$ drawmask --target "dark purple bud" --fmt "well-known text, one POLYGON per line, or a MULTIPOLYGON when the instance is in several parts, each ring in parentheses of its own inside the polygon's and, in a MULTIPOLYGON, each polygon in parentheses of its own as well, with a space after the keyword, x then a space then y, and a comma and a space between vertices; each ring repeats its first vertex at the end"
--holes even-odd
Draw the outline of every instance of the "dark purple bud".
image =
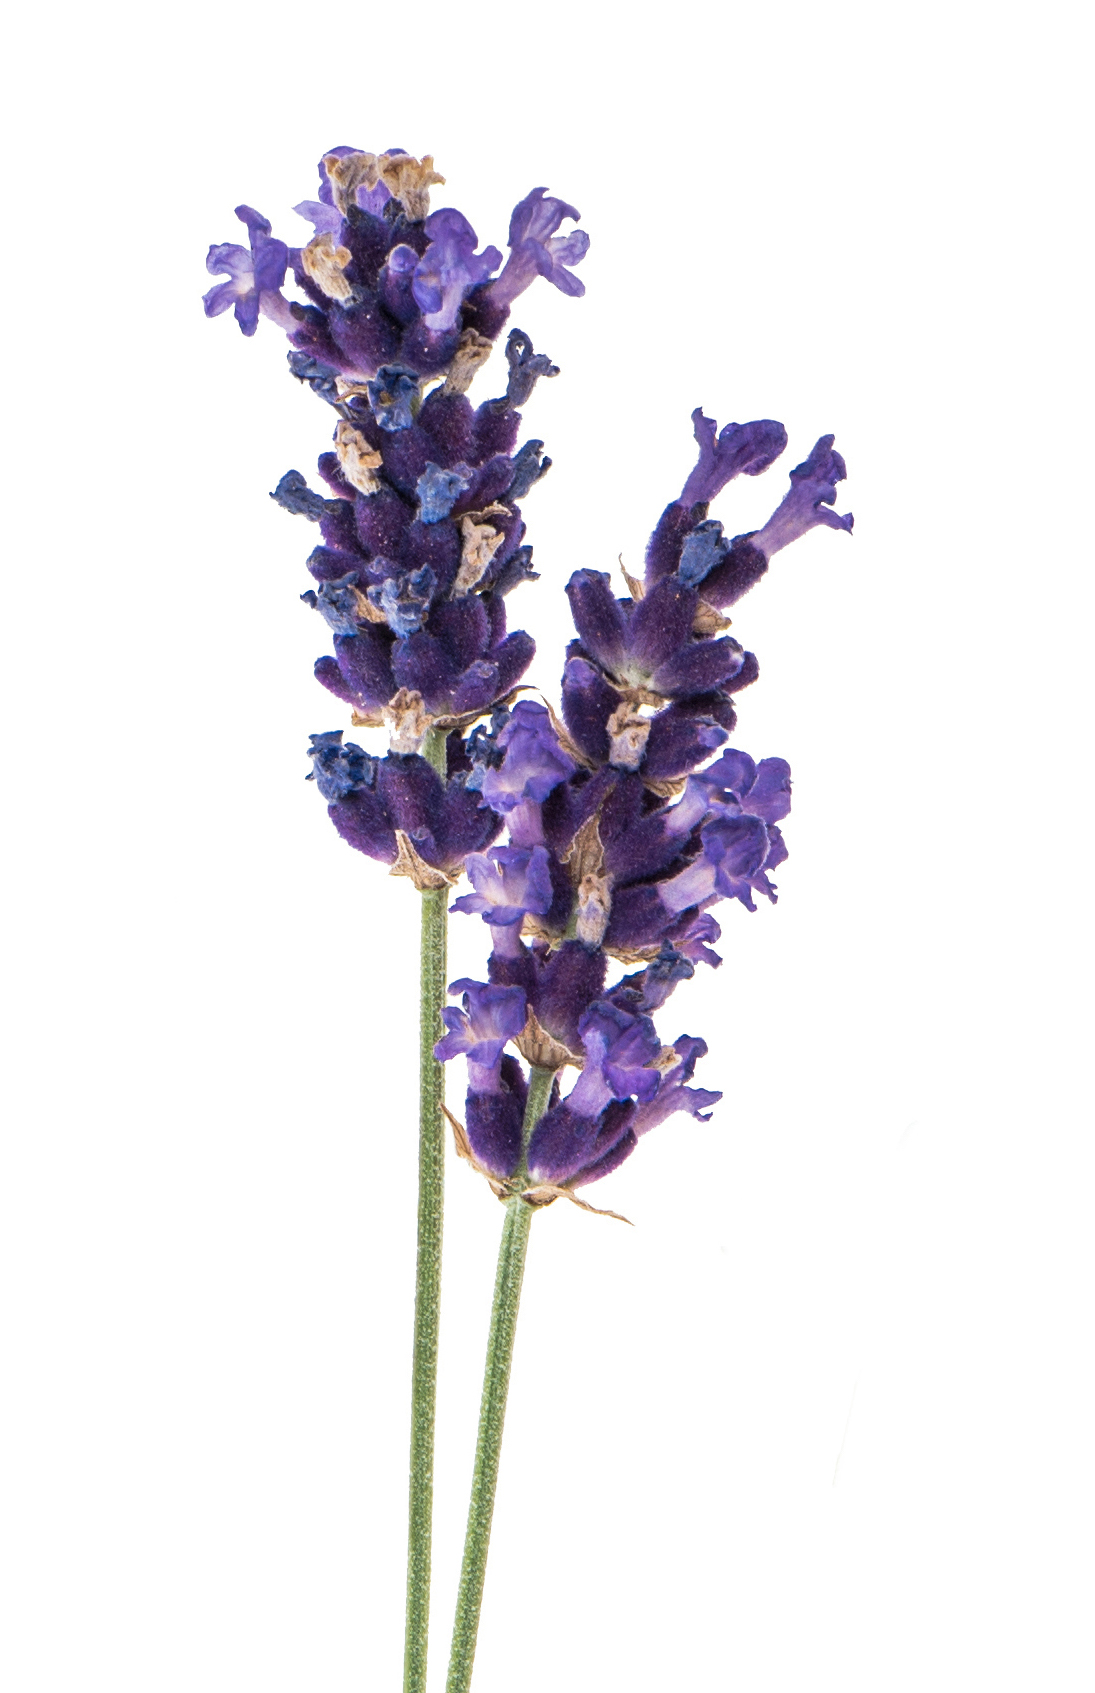
POLYGON ((366 383, 369 401, 374 417, 381 428, 390 433, 411 428, 414 422, 412 404, 418 394, 418 378, 415 372, 398 365, 383 365, 377 372, 376 378, 366 383))
POLYGON ((392 641, 387 630, 371 624, 360 628, 354 637, 335 637, 335 659, 323 658, 316 662, 315 673, 324 686, 363 713, 374 713, 387 703, 397 689, 391 663, 392 641))
POLYGON ((527 1015, 525 996, 521 989, 486 984, 463 978, 449 985, 449 993, 463 995, 463 1009, 446 1008, 441 1012, 447 1033, 434 1047, 435 1058, 443 1062, 459 1055, 465 1055, 470 1063, 489 1070, 499 1062, 505 1044, 519 1035, 525 1024, 527 1015))
POLYGON ((732 606, 758 582, 768 568, 768 561, 746 535, 736 535, 728 550, 704 579, 704 600, 721 610, 726 606, 732 606))
POLYGON ((612 591, 611 580, 607 573, 584 568, 574 572, 566 587, 574 623, 583 647, 590 657, 604 669, 621 677, 628 659, 628 625, 624 609, 612 591))
POLYGON ((345 502, 325 499, 311 490, 302 474, 295 470, 289 470, 281 478, 275 490, 269 496, 287 511, 295 515, 302 515, 314 522, 319 522, 324 518, 338 512, 345 502))
POLYGON ((791 490, 763 529, 748 537, 750 544, 768 558, 820 523, 850 533, 853 526, 853 514, 837 515, 831 508, 837 497, 837 483, 846 478, 846 467, 842 456, 833 449, 834 435, 827 435, 818 440, 807 459, 790 472, 791 490))
POLYGON ((688 774, 727 739, 727 731, 706 714, 701 714, 674 703, 651 719, 642 771, 649 780, 672 780, 688 774))
POLYGON ((562 707, 564 722, 580 751, 593 763, 601 765, 608 761, 610 749, 607 725, 609 719, 620 703, 620 696, 605 680, 601 672, 584 658, 570 658, 565 666, 562 682, 562 707))
POLYGON ((637 1144, 636 1136, 630 1126, 630 1117, 636 1108, 630 1104, 621 1105, 613 1103, 603 1115, 592 1157, 570 1180, 568 1185, 575 1188, 597 1181, 618 1168, 635 1149, 637 1144), (607 1145, 607 1151, 599 1150, 607 1145))
POLYGON ((379 297, 386 310, 401 323, 409 324, 419 316, 419 308, 414 293, 414 273, 420 262, 419 255, 412 246, 397 243, 387 254, 386 262, 379 275, 378 284, 379 297))
POLYGON ((352 586, 358 573, 354 571, 342 577, 322 584, 318 592, 309 589, 299 597, 303 602, 319 612, 336 635, 356 636, 358 628, 358 596, 352 586))
POLYGON ((402 573, 397 577, 388 577, 379 585, 368 588, 367 595, 370 604, 383 613, 389 627, 398 638, 405 639, 422 628, 436 582, 435 574, 427 565, 416 571, 402 573))
POLYGON ((602 994, 607 968, 607 960, 600 948, 590 948, 576 940, 567 940, 540 962, 530 996, 537 1018, 546 1031, 574 1052, 580 1048, 579 1022, 592 1003, 602 994))
POLYGON ((466 1097, 466 1128, 471 1149, 478 1162, 496 1176, 505 1179, 514 1173, 520 1158, 526 1094, 515 1084, 518 1076, 524 1081, 520 1065, 511 1055, 504 1053, 498 1066, 495 1087, 484 1091, 469 1091, 466 1097))
POLYGON ((432 461, 428 461, 425 469, 417 480, 416 495, 419 502, 419 517, 421 522, 428 525, 436 524, 448 516, 459 498, 471 485, 471 471, 465 466, 466 475, 459 469, 443 469, 432 461))
POLYGON ((783 451, 787 443, 786 432, 781 424, 770 420, 758 420, 744 425, 728 424, 718 435, 716 423, 697 408, 692 415, 694 435, 700 449, 698 463, 686 482, 678 502, 683 507, 712 500, 730 480, 740 474, 754 476, 766 470, 783 451))
POLYGON ((725 636, 717 639, 691 640, 684 644, 667 660, 654 671, 649 683, 657 692, 668 697, 686 697, 704 694, 725 684, 740 670, 744 659, 743 649, 734 639, 725 636))
POLYGON ((601 1112, 592 1115, 580 1111, 571 1104, 573 1094, 567 1099, 552 1105, 533 1132, 529 1149, 530 1176, 535 1182, 568 1183, 576 1186, 599 1178, 622 1163, 637 1143, 629 1122, 634 1109, 631 1103, 610 1102, 601 1112))
POLYGON ((309 754, 313 761, 313 769, 305 780, 314 780, 321 795, 329 803, 341 800, 355 789, 374 786, 378 761, 353 742, 342 745, 342 730, 311 735, 309 754))
POLYGON ((542 845, 530 848, 493 847, 487 854, 470 854, 464 867, 475 891, 456 900, 450 910, 479 915, 492 926, 503 927, 519 925, 527 913, 545 914, 552 904, 552 888, 548 853, 542 845))

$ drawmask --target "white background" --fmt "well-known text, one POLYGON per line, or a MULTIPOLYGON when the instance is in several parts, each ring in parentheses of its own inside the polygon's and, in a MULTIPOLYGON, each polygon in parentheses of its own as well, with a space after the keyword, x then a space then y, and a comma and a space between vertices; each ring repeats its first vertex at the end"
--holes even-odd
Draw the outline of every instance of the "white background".
MULTIPOLYGON (((581 302, 536 285, 514 317, 563 368, 525 410, 556 464, 525 505, 542 581, 509 602, 541 642, 534 679, 552 689, 568 627, 561 585, 575 566, 638 565, 646 533, 694 459, 688 413, 786 421, 791 466, 829 429, 847 458, 855 537, 815 531, 735 611, 735 633, 762 658, 734 743, 789 758, 797 779, 778 909, 725 910, 725 965, 678 991, 660 1024, 710 1041, 699 1080, 726 1093, 710 1125, 674 1119, 590 1197, 627 1214, 633 1229, 556 1205, 533 1228, 475 1691, 726 1689, 726 1693, 1091 1688, 1091 1128, 1078 1058, 1085 1035, 1090 760, 1079 734, 1090 662, 1090 365, 1082 8, 1060 5, 543 7, 219 5, 60 6, 11 26, 6 165, 7 623, 11 1110, 2 1191, 5 1686, 13 1693, 338 1693, 400 1686, 414 1184, 416 895, 338 841, 305 774, 306 734, 345 722, 310 676, 322 630, 298 599, 314 534, 266 498, 285 468, 311 469, 333 419, 287 376, 281 335, 202 319, 207 244, 241 237, 231 208, 246 199, 292 242, 309 233, 287 208, 315 192, 315 160, 333 143, 431 152, 482 241, 503 245, 510 206, 537 183, 577 203, 592 239, 581 302)), ((434 1687, 442 1688, 500 1212, 484 1185, 451 1160, 437 1474, 434 1687)), ((783 464, 715 505, 731 534, 761 523, 786 487, 783 464)), ((452 975, 483 972, 485 930, 454 917, 452 975)), ((497 359, 474 393, 501 390, 497 359)))

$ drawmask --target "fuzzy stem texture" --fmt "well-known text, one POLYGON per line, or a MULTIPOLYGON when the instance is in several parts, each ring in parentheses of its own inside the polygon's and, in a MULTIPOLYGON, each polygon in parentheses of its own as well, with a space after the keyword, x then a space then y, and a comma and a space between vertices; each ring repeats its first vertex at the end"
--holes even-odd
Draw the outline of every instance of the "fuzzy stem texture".
MULTIPOLYGON (((467 1693, 471 1681, 480 1615, 515 1334, 533 1207, 520 1197, 508 1199, 500 1247, 487 1352, 472 1488, 446 1693, 467 1693)), ((549 1100, 555 1072, 533 1066, 523 1129, 523 1144, 519 1178, 524 1179, 529 1139, 549 1100)))
MULTIPOLYGON (((446 1002, 448 890, 444 888, 421 893, 420 1060, 420 1124, 418 1222, 412 1386, 407 1591, 404 1678, 404 1693, 425 1693, 430 1601, 434 1441, 444 1194, 445 1123, 442 1108, 444 1097, 444 1068, 434 1057, 433 1048, 444 1032, 440 1012, 446 1002)), ((444 777, 445 741, 443 733, 430 730, 422 754, 444 777)))

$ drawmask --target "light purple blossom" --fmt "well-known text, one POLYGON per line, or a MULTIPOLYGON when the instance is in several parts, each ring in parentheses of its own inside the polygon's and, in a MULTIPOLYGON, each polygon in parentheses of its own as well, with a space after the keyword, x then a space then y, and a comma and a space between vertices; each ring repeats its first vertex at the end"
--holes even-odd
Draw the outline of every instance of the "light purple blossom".
POLYGON ((790 471, 791 489, 766 525, 748 538, 751 545, 769 558, 814 527, 821 524, 850 533, 853 526, 853 514, 840 515, 831 509, 837 497, 837 483, 846 478, 846 466, 842 456, 833 449, 834 435, 820 437, 807 459, 790 471))
POLYGON ((569 268, 582 260, 588 251, 589 238, 585 231, 576 228, 564 236, 556 235, 560 225, 567 218, 577 220, 581 214, 566 202, 546 195, 546 190, 542 187, 533 190, 513 210, 509 232, 510 256, 501 274, 488 290, 491 301, 496 305, 508 307, 532 282, 538 273, 566 294, 577 298, 585 293, 584 285, 569 268))
POLYGON ((783 451, 787 443, 787 435, 783 425, 773 420, 763 419, 744 424, 730 423, 717 434, 717 424, 697 407, 692 416, 694 434, 700 450, 698 462, 685 484, 677 503, 686 507, 711 501, 731 479, 741 474, 755 476, 767 469, 783 451))
MULTIPOLYGON (((463 1054, 469 1062, 469 1076, 473 1076, 473 1067, 482 1070, 493 1070, 499 1062, 504 1046, 521 1032, 526 1020, 526 996, 521 988, 490 985, 463 978, 449 985, 450 994, 462 993, 463 1009, 448 1007, 441 1012, 447 1033, 434 1047, 435 1058, 443 1062, 463 1054)), ((478 1079, 472 1079, 472 1087, 481 1085, 478 1079)))
POLYGON ((451 910, 479 915, 493 927, 508 927, 520 924, 527 913, 543 915, 553 902, 548 851, 539 845, 532 848, 496 847, 486 853, 469 855, 465 868, 475 891, 455 901, 451 910))
POLYGON ((546 708, 534 701, 521 700, 514 708, 509 720, 496 738, 496 747, 505 753, 500 765, 485 765, 478 783, 482 796, 482 803, 503 814, 509 813, 526 799, 541 804, 557 785, 574 774, 578 765, 561 747, 546 708))
POLYGON ((250 250, 234 243, 214 244, 207 254, 207 269, 211 275, 227 275, 230 280, 218 284, 203 297, 205 313, 211 318, 233 307, 236 320, 245 336, 254 336, 260 314, 267 315, 285 329, 290 330, 296 327, 287 302, 280 292, 289 258, 287 245, 272 237, 269 221, 247 205, 235 207, 236 216, 249 228, 250 250))
POLYGON ((489 246, 480 254, 475 253, 477 238, 475 231, 459 211, 446 207, 433 213, 425 221, 424 227, 431 243, 415 268, 412 285, 413 296, 422 313, 425 327, 435 333, 448 331, 456 325, 462 303, 468 292, 491 275, 501 262, 501 251, 489 246))
POLYGON ((642 1136, 677 1112, 686 1112, 701 1121, 709 1121, 712 1107, 722 1098, 722 1092, 691 1088, 686 1085, 692 1078, 697 1060, 707 1055, 707 1043, 697 1037, 681 1036, 673 1043, 679 1062, 663 1074, 659 1088, 653 1098, 639 1104, 630 1119, 629 1125, 636 1136, 642 1136))

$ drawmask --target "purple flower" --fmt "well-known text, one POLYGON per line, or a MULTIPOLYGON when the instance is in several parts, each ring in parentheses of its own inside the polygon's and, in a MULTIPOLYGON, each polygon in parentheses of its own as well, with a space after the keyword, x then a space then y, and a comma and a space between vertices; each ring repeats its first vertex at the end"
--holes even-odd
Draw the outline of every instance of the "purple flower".
POLYGON ((668 940, 663 943, 660 951, 644 970, 621 980, 607 997, 624 1010, 650 1013, 662 1007, 678 983, 692 978, 695 972, 692 960, 683 952, 677 950, 668 940))
POLYGON ((721 1092, 689 1088, 686 1084, 691 1081, 697 1060, 707 1055, 708 1047, 702 1039, 682 1035, 673 1045, 678 1057, 678 1063, 663 1073, 658 1091, 650 1101, 639 1104, 630 1120, 630 1127, 636 1136, 642 1136, 677 1112, 686 1112, 701 1121, 709 1121, 711 1108, 723 1097, 721 1092))
POLYGON ((480 983, 464 977, 449 985, 449 994, 463 994, 463 1009, 447 1008, 441 1012, 447 1033, 434 1047, 435 1058, 443 1062, 460 1055, 466 1056, 470 1066, 489 1069, 497 1064, 506 1043, 519 1035, 525 1024, 527 1014, 525 996, 521 989, 480 983))
POLYGON ((483 804, 503 814, 510 812, 525 800, 542 803, 557 785, 573 775, 578 767, 560 745, 546 708, 534 701, 522 700, 514 708, 509 719, 496 738, 495 747, 504 754, 500 764, 486 763, 477 767, 475 781, 481 791, 483 804))
POLYGON ((537 274, 543 275, 564 293, 576 297, 584 294, 584 284, 566 267, 578 264, 588 251, 589 236, 577 228, 562 237, 555 233, 566 218, 578 220, 580 213, 566 202, 547 196, 543 187, 534 189, 514 208, 509 229, 510 256, 501 274, 485 291, 493 305, 506 308, 531 284, 537 274))
POLYGON ((434 212, 425 220, 424 229, 431 243, 415 268, 412 286, 414 299, 422 312, 425 328, 436 333, 452 329, 456 324, 462 303, 470 290, 487 279, 502 261, 498 248, 488 247, 481 254, 475 255, 476 232, 459 211, 448 208, 434 212))
POLYGON ((731 479, 741 474, 755 476, 765 471, 786 448, 787 436, 783 425, 772 420, 758 420, 745 424, 730 423, 718 434, 716 422, 704 415, 700 406, 692 414, 693 431, 700 450, 698 462, 686 482, 677 503, 684 507, 711 501, 731 479))
MULTIPOLYGON (((532 1134, 528 1157, 530 1175, 534 1181, 563 1183, 597 1167, 629 1134, 631 1107, 618 1108, 633 1097, 649 1102, 658 1093, 660 1073, 650 1065, 660 1052, 660 1042, 649 1017, 634 1015, 602 999, 588 1010, 578 1026, 586 1051, 586 1063, 568 1097, 548 1110, 532 1134)), ((607 1163, 598 1173, 607 1174, 607 1163)))
POLYGON ((493 847, 487 854, 470 854, 464 867, 475 891, 456 900, 451 910, 480 915, 491 927, 508 927, 519 925, 527 913, 544 914, 550 909, 553 896, 548 853, 544 847, 517 848, 512 847, 493 847))
POLYGON ((707 790, 710 804, 725 812, 728 808, 759 817, 767 824, 774 824, 788 815, 791 808, 791 776, 789 763, 781 758, 767 758, 756 764, 748 754, 736 749, 727 749, 718 760, 690 779, 690 783, 707 790))
POLYGON ((833 449, 834 435, 820 437, 807 459, 790 472, 791 489, 763 529, 747 537, 750 544, 768 558, 819 524, 851 533, 853 525, 853 514, 838 515, 831 509, 837 497, 837 483, 846 478, 845 460, 833 449))
POLYGON ((261 311, 288 331, 298 327, 289 310, 289 304, 280 293, 289 256, 286 244, 273 238, 269 221, 248 206, 235 207, 235 215, 248 227, 250 250, 233 243, 217 244, 210 247, 207 259, 207 270, 213 275, 227 275, 230 279, 214 287, 202 298, 207 317, 219 315, 232 305, 237 322, 245 336, 254 336, 261 311))
POLYGON ((660 885, 658 891, 661 902, 669 911, 678 912, 722 898, 737 898, 751 911, 756 909, 752 899, 752 890, 760 887, 775 903, 775 892, 760 874, 769 857, 770 841, 765 825, 758 816, 715 817, 701 832, 703 853, 692 865, 660 885))
POLYGON ((713 916, 707 912, 694 911, 685 915, 668 932, 668 939, 676 950, 694 963, 701 960, 715 968, 721 967, 722 957, 714 952, 710 944, 718 941, 721 937, 721 927, 713 916))

